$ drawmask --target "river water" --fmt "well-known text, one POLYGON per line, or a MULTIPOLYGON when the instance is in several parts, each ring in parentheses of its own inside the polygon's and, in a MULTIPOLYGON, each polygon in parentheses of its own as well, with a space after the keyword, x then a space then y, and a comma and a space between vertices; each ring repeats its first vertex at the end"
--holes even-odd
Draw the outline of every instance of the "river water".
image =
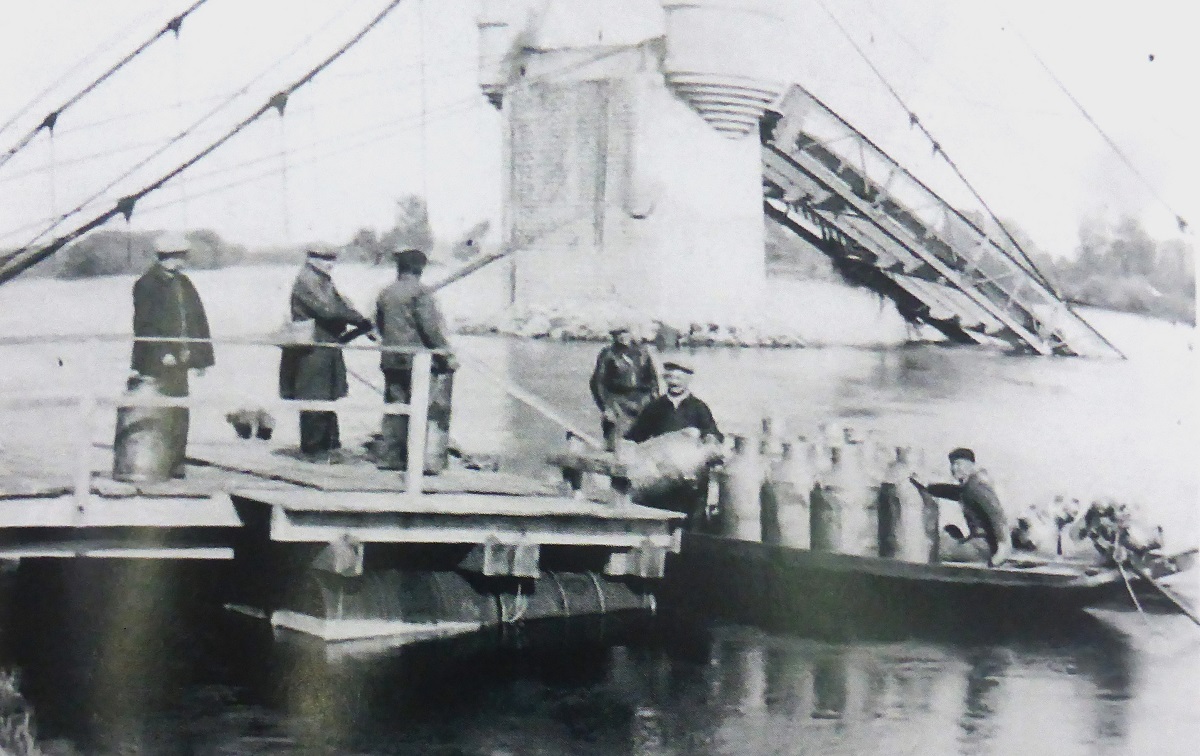
MULTIPOLYGON (((555 626, 502 638, 482 637, 365 659, 340 659, 261 637, 261 628, 226 617, 181 622, 136 579, 118 583, 124 615, 88 593, 86 580, 67 573, 49 577, 71 587, 72 602, 45 613, 6 617, 6 666, 19 668, 43 747, 50 753, 325 754, 1191 754, 1200 728, 1200 630, 1177 616, 1112 615, 1016 636, 913 638, 902 642, 834 644, 728 624, 660 621, 631 627, 555 626)), ((1167 528, 1170 547, 1196 543, 1196 376, 1190 329, 1108 315, 1104 328, 1131 357, 1123 362, 1008 357, 979 350, 922 345, 895 349, 709 350, 696 353, 695 393, 708 401, 725 430, 752 430, 767 411, 792 433, 835 418, 926 451, 931 476, 953 446, 970 445, 998 481, 1011 510, 1060 492, 1085 499, 1104 494, 1138 502, 1167 528)), ((561 443, 562 431, 465 368, 456 386, 454 435, 465 449, 499 455, 506 465, 553 476, 535 462, 561 443)), ((597 346, 469 337, 459 347, 540 396, 587 429, 598 424, 585 386, 597 346)), ((377 419, 346 417, 345 433, 365 436, 377 419)), ((198 438, 229 431, 219 422, 196 421, 198 438)), ((351 355, 351 366, 373 376, 370 355, 351 355)), ((118 378, 125 347, 104 364, 118 378)), ((265 377, 248 392, 271 391, 270 370, 263 362, 265 377)), ((1200 594, 1189 582, 1180 588, 1195 600, 1200 594)), ((220 583, 216 572, 198 579, 220 583)))

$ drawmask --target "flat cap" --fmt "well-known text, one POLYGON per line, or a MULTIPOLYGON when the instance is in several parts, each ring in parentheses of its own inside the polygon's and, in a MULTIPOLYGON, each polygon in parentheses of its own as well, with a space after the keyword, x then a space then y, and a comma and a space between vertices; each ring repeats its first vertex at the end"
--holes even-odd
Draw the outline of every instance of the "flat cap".
POLYGON ((974 463, 976 460, 975 453, 970 448, 961 447, 953 450, 949 453, 948 458, 951 463, 959 459, 964 459, 974 463))
POLYGON ((306 249, 306 256, 314 258, 328 260, 333 260, 337 258, 338 254, 338 250, 334 247, 328 245, 318 244, 311 244, 306 249))
POLYGON ((677 370, 689 374, 694 374, 694 365, 688 357, 683 355, 673 355, 663 360, 663 366, 664 370, 677 370))
POLYGON ((167 256, 185 254, 191 250, 191 244, 182 234, 174 232, 164 232, 154 241, 154 251, 159 256, 167 256))
POLYGON ((423 269, 426 265, 428 261, 427 257, 422 251, 410 248, 401 250, 395 253, 395 258, 398 266, 413 269, 423 269))

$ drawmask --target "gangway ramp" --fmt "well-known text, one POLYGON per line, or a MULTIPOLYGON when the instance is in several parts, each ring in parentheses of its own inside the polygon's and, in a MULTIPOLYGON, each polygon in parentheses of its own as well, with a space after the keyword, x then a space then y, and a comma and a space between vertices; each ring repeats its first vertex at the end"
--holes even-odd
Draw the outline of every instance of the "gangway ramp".
POLYGON ((995 221, 954 208, 801 86, 794 85, 763 121, 764 208, 767 216, 823 251, 846 277, 892 299, 907 320, 931 325, 953 341, 964 343, 1006 343, 1018 349, 1043 355, 1121 356, 1119 351, 1069 307, 1021 253, 995 221))

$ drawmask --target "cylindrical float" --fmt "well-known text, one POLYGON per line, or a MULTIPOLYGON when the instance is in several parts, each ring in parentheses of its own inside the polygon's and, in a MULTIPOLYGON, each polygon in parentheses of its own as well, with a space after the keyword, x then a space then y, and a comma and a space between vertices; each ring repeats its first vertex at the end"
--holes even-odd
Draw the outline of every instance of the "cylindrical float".
POLYGON ((587 616, 654 609, 653 595, 635 592, 626 584, 610 580, 591 572, 546 572, 534 580, 523 583, 520 591, 499 593, 500 621, 506 624, 539 619, 587 616))
MULTIPOLYGON (((176 461, 173 440, 175 429, 175 414, 170 407, 118 406, 114 443, 113 479, 121 481, 132 482, 163 482, 169 480, 176 461)), ((129 380, 125 397, 136 398, 151 398, 160 396, 156 380, 151 376, 136 375, 129 380)))
POLYGON ((828 475, 823 489, 824 497, 834 500, 831 505, 840 512, 841 537, 840 552, 860 556, 875 556, 879 555, 878 536, 878 483, 870 478, 865 468, 866 462, 862 443, 852 443, 847 445, 828 475))
POLYGON ((829 471, 821 474, 810 492, 810 529, 811 551, 838 552, 842 550, 842 514, 840 508, 840 502, 834 491, 827 487, 829 479, 842 465, 841 457, 843 449, 839 446, 833 446, 828 450, 829 458, 829 471))
POLYGON ((910 449, 897 446, 894 461, 890 464, 880 491, 880 534, 881 556, 891 556, 906 561, 924 563, 937 561, 938 549, 938 510, 936 500, 916 487, 909 479, 913 472, 910 449))
POLYGON ((811 527, 810 498, 814 483, 814 475, 808 451, 801 438, 799 445, 784 441, 780 459, 773 464, 768 484, 775 509, 775 521, 778 543, 789 548, 809 549, 811 545, 811 527))
POLYGON ((726 461, 720 477, 719 517, 721 534, 727 537, 750 541, 762 541, 761 509, 761 492, 765 476, 761 456, 758 450, 750 445, 745 437, 735 435, 732 454, 726 461))

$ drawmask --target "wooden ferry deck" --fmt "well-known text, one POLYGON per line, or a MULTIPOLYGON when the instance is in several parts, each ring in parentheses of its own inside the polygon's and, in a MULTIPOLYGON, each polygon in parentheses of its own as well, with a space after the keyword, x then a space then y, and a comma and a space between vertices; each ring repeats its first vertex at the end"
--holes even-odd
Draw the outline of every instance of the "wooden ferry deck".
POLYGON ((72 557, 76 556, 232 559, 234 538, 251 510, 267 511, 271 541, 329 543, 348 538, 361 543, 445 543, 540 546, 545 545, 605 546, 612 549, 662 552, 679 550, 681 515, 632 504, 610 489, 584 496, 559 483, 502 472, 469 469, 455 464, 439 475, 423 477, 420 491, 408 491, 404 472, 380 470, 364 458, 348 455, 337 463, 314 463, 300 458, 293 450, 273 448, 259 441, 191 445, 185 479, 156 483, 128 483, 112 479, 112 448, 93 446, 88 492, 82 495, 70 460, 0 451, 0 558, 72 557))

